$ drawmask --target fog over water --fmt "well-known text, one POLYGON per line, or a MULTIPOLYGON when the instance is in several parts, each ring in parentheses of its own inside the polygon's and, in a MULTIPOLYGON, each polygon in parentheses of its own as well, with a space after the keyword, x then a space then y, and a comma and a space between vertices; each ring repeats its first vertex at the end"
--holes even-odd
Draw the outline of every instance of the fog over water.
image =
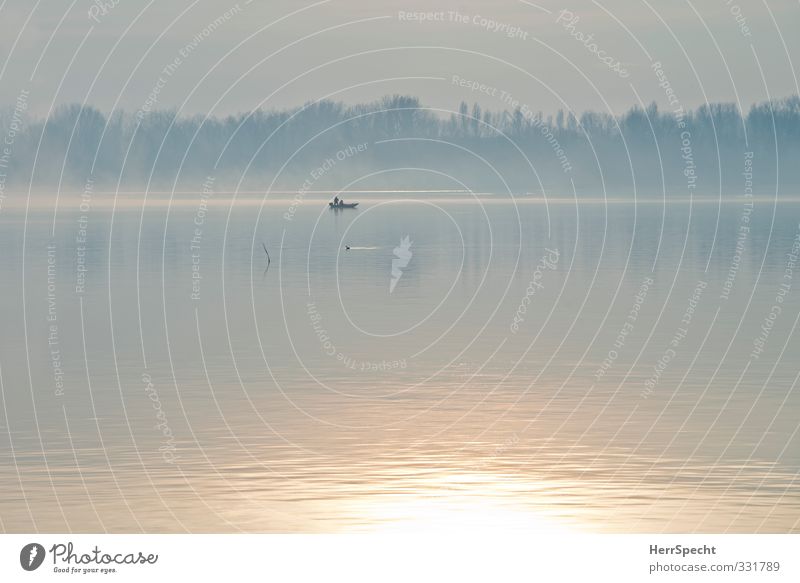
POLYGON ((797 264, 800 256, 800 60, 800 4, 790 0, 681 2, 577 0, 569 4, 523 0, 237 1, 0 1, 0 496, 0 532, 470 532, 540 532, 796 533, 800 530, 797 264))

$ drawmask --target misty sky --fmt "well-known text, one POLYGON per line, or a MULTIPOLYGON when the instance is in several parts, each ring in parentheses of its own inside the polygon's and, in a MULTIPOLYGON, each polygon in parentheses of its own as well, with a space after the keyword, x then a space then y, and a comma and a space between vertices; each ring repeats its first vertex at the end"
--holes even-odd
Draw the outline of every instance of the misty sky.
POLYGON ((252 109, 289 107, 325 97, 354 103, 393 93, 418 95, 424 104, 450 110, 463 100, 495 109, 507 108, 515 102, 546 113, 564 107, 578 112, 588 109, 618 113, 640 101, 667 104, 667 97, 651 64, 659 61, 680 105, 693 108, 707 101, 739 102, 746 111, 751 103, 798 93, 798 84, 792 63, 799 49, 800 4, 794 0, 751 1, 609 0, 538 1, 366 1, 212 0, 105 0, 57 0, 8 0, 0 4, 0 105, 11 106, 23 90, 34 115, 45 115, 55 105, 72 102, 86 103, 108 111, 116 108, 134 112, 144 107, 180 109, 182 113, 223 115, 252 109), (438 12, 432 22, 409 21, 415 11, 438 12), (485 85, 484 91, 473 91, 454 82, 453 77, 485 85), (567 8, 574 17, 559 16, 567 8))

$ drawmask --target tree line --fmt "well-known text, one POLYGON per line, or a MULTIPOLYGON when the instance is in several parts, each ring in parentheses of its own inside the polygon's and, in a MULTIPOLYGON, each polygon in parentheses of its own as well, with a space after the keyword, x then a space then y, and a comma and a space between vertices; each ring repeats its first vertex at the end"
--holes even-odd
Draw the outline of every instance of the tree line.
POLYGON ((104 113, 91 106, 69 105, 59 106, 47 119, 20 118, 11 108, 0 114, 0 133, 5 143, 5 188, 25 186, 80 188, 90 180, 97 187, 199 188, 209 175, 226 188, 297 190, 328 159, 336 163, 312 184, 321 189, 357 184, 359 188, 462 188, 520 192, 557 191, 599 194, 602 188, 616 192, 677 195, 742 192, 745 158, 752 152, 752 181, 757 191, 768 191, 800 185, 800 168, 793 162, 800 153, 800 100, 797 96, 753 105, 745 114, 734 104, 711 104, 689 111, 662 111, 654 103, 646 108, 634 107, 622 114, 559 111, 551 116, 525 109, 492 111, 462 102, 452 113, 424 107, 416 97, 394 95, 369 103, 351 105, 324 100, 285 110, 260 110, 223 117, 184 116, 170 110, 104 113), (338 164, 335 156, 341 149, 365 143, 364 151, 338 164))

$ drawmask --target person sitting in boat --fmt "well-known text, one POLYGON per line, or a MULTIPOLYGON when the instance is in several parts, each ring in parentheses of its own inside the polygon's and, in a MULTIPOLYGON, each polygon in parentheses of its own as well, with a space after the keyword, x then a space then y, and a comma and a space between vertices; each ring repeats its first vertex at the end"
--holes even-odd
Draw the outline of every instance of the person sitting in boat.
POLYGON ((333 202, 334 206, 338 206, 339 202, 339 198, 340 197, 336 196, 333 202))
POLYGON ((344 199, 342 198, 340 199, 339 200, 339 206, 344 206, 345 202, 344 204, 344 199))

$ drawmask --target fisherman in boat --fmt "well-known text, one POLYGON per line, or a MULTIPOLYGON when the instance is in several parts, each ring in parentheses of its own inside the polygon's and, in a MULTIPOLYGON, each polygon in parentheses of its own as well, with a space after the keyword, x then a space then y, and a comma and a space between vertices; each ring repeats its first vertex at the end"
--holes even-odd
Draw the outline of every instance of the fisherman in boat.
POLYGON ((336 196, 333 202, 334 206, 338 206, 339 202, 339 198, 340 197, 336 196))

